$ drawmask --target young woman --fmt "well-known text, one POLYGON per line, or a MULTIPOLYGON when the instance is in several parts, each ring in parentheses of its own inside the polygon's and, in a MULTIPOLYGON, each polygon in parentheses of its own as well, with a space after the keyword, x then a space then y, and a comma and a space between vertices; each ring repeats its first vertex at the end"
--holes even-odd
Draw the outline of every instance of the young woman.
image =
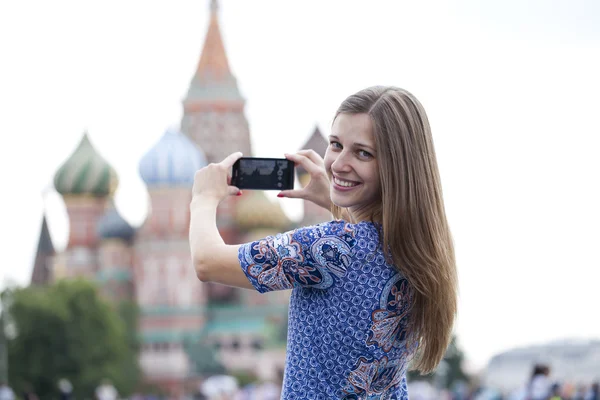
POLYGON ((211 164, 196 173, 191 206, 190 245, 195 268, 200 279, 264 292, 291 289, 286 366, 282 394, 282 399, 407 399, 406 372, 409 365, 424 373, 432 372, 443 357, 451 336, 457 305, 457 281, 453 245, 445 214, 440 181, 431 133, 424 109, 412 94, 396 87, 370 87, 349 97, 338 108, 332 127, 329 146, 324 160, 310 150, 286 156, 311 173, 311 181, 304 189, 281 192, 282 197, 304 198, 331 209, 337 220, 288 232, 243 245, 225 245, 216 227, 216 210, 221 199, 241 192, 228 184, 230 168, 242 153, 233 154, 218 164, 211 164))

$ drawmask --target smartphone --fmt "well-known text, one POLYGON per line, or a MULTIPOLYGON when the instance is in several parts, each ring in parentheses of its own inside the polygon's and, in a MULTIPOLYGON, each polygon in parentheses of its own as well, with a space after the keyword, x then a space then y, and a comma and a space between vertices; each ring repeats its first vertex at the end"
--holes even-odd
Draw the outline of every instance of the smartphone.
POLYGON ((283 158, 267 158, 241 157, 233 166, 231 184, 241 189, 268 190, 288 190, 293 189, 294 183, 294 162, 283 158))

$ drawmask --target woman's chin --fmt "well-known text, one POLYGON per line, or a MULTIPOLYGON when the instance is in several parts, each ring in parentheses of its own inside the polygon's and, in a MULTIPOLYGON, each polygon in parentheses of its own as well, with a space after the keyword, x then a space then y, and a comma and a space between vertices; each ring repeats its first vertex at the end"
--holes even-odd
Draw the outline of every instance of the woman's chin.
POLYGON ((330 197, 333 204, 334 205, 341 208, 347 208, 351 206, 352 205, 351 202, 348 201, 348 199, 340 199, 339 196, 336 196, 334 195, 330 197))

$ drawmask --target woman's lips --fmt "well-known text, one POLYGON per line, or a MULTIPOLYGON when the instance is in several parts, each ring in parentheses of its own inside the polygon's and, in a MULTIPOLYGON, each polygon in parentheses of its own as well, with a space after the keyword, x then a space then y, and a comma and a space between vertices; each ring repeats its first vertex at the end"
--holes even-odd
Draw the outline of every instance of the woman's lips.
POLYGON ((348 180, 341 179, 334 176, 332 180, 333 187, 337 190, 342 191, 349 191, 361 185, 361 183, 348 180))

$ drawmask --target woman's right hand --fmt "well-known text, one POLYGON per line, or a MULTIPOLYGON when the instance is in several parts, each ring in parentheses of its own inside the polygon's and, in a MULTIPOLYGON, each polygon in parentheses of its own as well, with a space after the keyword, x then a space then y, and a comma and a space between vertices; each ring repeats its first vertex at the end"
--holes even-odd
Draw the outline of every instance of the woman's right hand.
POLYGON ((284 154, 287 159, 304 168, 310 176, 310 181, 305 187, 298 189, 281 191, 277 197, 299 198, 311 201, 320 206, 329 210, 331 206, 330 193, 330 182, 326 172, 323 158, 313 150, 302 150, 292 154, 284 154))

